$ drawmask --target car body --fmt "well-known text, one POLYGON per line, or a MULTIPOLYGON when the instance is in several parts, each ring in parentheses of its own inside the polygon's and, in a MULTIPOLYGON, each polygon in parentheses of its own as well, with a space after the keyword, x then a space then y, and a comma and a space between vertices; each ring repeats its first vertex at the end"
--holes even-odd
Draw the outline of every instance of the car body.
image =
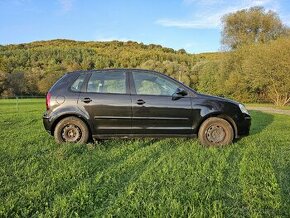
POLYGON ((192 137, 198 135, 203 123, 210 118, 214 118, 218 121, 223 120, 228 127, 220 127, 223 125, 208 126, 202 134, 206 139, 209 134, 222 138, 232 134, 227 142, 220 140, 214 140, 214 144, 209 136, 209 143, 203 140, 203 144, 213 145, 228 144, 235 138, 249 134, 251 122, 251 117, 243 105, 237 102, 224 98, 201 94, 170 77, 154 71, 139 69, 107 69, 105 70, 79 71, 67 73, 52 86, 47 95, 47 110, 43 117, 43 121, 45 129, 55 136, 58 142, 63 142, 67 141, 76 142, 86 142, 88 138, 98 139, 116 137, 175 137, 179 136, 192 137), (59 122, 68 117, 79 120, 85 128, 83 131, 88 131, 88 133, 82 133, 78 125, 62 125, 61 130, 58 126, 59 122), (69 133, 73 136, 78 132, 78 141, 68 137, 69 133), (59 132, 58 138, 56 136, 56 127, 59 132), (85 140, 79 140, 84 135, 86 135, 85 140), (227 132, 227 128, 232 129, 227 132))

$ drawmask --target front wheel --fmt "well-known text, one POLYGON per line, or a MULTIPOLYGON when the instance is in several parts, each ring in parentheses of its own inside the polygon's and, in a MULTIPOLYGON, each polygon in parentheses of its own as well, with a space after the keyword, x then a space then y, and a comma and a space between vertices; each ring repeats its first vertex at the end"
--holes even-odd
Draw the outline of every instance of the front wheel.
POLYGON ((204 121, 201 126, 198 133, 198 137, 201 143, 202 144, 208 146, 218 146, 231 144, 233 140, 234 136, 234 134, 233 129, 229 122, 223 119, 216 117, 211 117, 204 121))
POLYGON ((81 119, 71 116, 73 117, 67 117, 59 121, 55 128, 54 135, 54 137, 57 143, 62 143, 66 142, 73 143, 87 143, 89 136, 89 131, 87 126, 81 119))

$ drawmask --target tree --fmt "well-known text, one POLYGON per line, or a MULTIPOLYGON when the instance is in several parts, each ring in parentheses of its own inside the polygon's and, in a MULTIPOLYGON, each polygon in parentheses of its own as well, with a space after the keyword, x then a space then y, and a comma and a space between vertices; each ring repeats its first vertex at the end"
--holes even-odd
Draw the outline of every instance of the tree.
POLYGON ((186 50, 184 49, 180 49, 176 52, 183 54, 186 54, 186 50))
POLYGON ((198 82, 197 87, 198 91, 216 95, 222 95, 226 92, 223 89, 223 82, 222 78, 219 73, 220 63, 219 61, 203 61, 196 65, 195 70, 198 70, 198 82))
POLYGON ((61 77, 61 73, 50 72, 42 78, 37 84, 39 92, 41 93, 39 94, 46 94, 51 86, 61 77))
POLYGON ((263 43, 279 38, 280 36, 287 35, 288 29, 287 27, 283 25, 277 13, 270 10, 266 12, 263 7, 250 7, 252 8, 240 10, 232 13, 226 14, 222 19, 223 26, 222 37, 222 43, 226 46, 232 49, 235 49, 242 45, 260 42, 263 43))
POLYGON ((9 95, 22 95, 26 93, 26 81, 25 76, 23 72, 18 72, 14 73, 8 74, 7 78, 7 82, 9 89, 9 95))
POLYGON ((247 50, 247 57, 243 64, 243 69, 245 73, 249 78, 250 84, 252 87, 256 87, 265 91, 270 99, 275 103, 275 105, 281 106, 285 105, 290 102, 290 39, 279 39, 268 44, 257 46, 257 45, 249 47, 243 48, 247 50))
POLYGON ((7 80, 7 74, 3 73, 5 72, 0 71, 0 96, 1 94, 5 89, 5 84, 7 80))

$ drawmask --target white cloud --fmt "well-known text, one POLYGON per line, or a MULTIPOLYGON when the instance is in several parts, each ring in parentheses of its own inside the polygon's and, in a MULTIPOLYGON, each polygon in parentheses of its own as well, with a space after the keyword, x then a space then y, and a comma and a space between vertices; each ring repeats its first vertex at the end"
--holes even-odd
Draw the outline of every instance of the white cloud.
POLYGON ((218 10, 214 12, 205 12, 207 11, 197 13, 190 19, 185 20, 171 19, 161 19, 156 21, 157 24, 168 27, 190 28, 201 29, 206 29, 219 28, 221 24, 221 17, 225 14, 238 10, 238 8, 230 7, 224 9, 218 10))
POLYGON ((211 19, 207 19, 209 18, 201 20, 194 19, 190 20, 181 20, 165 19, 161 19, 156 21, 156 23, 166 27, 171 27, 188 28, 202 29, 207 28, 214 28, 218 26, 217 21, 211 22, 211 19))
POLYGON ((73 5, 73 0, 58 0, 60 5, 61 5, 63 11, 66 12, 70 11, 72 9, 73 5))
POLYGON ((221 20, 222 16, 228 13, 247 8, 255 6, 261 6, 271 10, 279 12, 280 6, 279 1, 275 0, 239 0, 235 1, 225 0, 183 0, 183 3, 187 4, 187 7, 192 7, 193 9, 192 15, 186 18, 177 19, 173 18, 162 18, 157 20, 156 23, 162 26, 169 27, 186 28, 201 29, 205 29, 220 28, 221 20))
POLYGON ((225 14, 225 11, 221 11, 223 12, 218 12, 208 15, 200 13, 201 14, 195 14, 195 16, 191 19, 186 20, 164 19, 157 20, 156 23, 167 27, 173 27, 186 28, 205 29, 217 28, 219 27, 221 22, 220 20, 223 14, 225 14))

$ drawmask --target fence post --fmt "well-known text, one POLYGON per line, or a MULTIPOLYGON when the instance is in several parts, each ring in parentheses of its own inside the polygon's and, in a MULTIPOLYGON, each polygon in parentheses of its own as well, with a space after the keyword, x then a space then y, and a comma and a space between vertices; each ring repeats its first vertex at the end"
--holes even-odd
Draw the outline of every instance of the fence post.
POLYGON ((17 113, 19 113, 19 109, 18 100, 18 96, 16 96, 16 107, 17 113))

